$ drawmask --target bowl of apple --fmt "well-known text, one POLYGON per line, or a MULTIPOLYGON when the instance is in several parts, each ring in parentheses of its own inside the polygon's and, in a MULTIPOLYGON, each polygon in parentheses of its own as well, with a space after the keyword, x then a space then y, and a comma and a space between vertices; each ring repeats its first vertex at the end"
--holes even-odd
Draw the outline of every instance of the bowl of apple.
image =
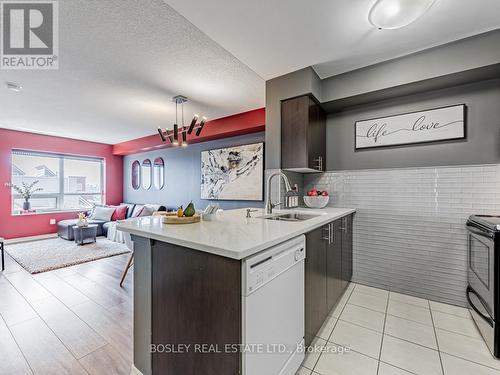
POLYGON ((313 188, 307 192, 307 195, 303 197, 304 202, 307 207, 312 208, 320 209, 326 207, 329 201, 329 195, 327 191, 318 191, 317 189, 313 188))

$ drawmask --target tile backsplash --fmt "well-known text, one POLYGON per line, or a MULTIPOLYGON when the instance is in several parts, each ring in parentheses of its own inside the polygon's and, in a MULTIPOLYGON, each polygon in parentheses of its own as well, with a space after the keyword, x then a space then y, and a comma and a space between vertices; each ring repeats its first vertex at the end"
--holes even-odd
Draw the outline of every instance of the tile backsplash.
POLYGON ((464 224, 469 214, 500 214, 500 165, 483 165, 369 170, 335 171, 304 176, 304 191, 315 187, 320 190, 327 190, 331 196, 329 205, 341 207, 355 207, 357 211, 354 222, 354 260, 353 281, 433 300, 466 306, 465 292, 467 276, 466 272, 467 240, 464 224))

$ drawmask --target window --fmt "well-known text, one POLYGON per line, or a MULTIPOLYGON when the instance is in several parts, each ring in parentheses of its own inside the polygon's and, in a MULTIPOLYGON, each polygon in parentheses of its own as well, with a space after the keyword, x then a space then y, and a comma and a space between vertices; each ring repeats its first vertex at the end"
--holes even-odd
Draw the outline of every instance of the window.
POLYGON ((12 189, 12 214, 20 214, 28 210, 39 212, 46 212, 87 209, 94 205, 103 203, 104 160, 99 158, 92 158, 18 150, 12 150, 12 173, 11 182, 15 185, 20 186, 24 183, 28 185, 35 181, 39 181, 34 187, 43 189, 35 192, 29 200, 29 204, 27 207, 25 200, 16 190, 12 189))

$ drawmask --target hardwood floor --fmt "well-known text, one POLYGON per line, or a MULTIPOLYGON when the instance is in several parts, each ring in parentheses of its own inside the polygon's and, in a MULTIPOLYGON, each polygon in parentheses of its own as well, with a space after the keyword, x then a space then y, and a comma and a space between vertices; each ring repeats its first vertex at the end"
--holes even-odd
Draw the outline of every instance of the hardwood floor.
POLYGON ((26 374, 41 375, 87 374, 96 375, 108 374, 113 375, 130 374, 133 355, 133 272, 129 272, 123 288, 119 287, 121 273, 130 255, 126 254, 35 275, 31 275, 6 254, 6 270, 0 274, 0 375, 26 374))

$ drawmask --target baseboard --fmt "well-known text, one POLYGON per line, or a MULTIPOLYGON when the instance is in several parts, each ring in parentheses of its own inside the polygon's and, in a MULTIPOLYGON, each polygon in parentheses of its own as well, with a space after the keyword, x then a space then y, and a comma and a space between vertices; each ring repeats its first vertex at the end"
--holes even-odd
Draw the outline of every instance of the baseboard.
POLYGON ((50 233, 52 234, 48 234, 33 236, 24 237, 9 239, 5 240, 5 244, 12 244, 19 243, 28 242, 46 239, 58 237, 57 233, 50 233))
POLYGON ((131 369, 131 371, 130 375, 144 375, 132 364, 131 369))

